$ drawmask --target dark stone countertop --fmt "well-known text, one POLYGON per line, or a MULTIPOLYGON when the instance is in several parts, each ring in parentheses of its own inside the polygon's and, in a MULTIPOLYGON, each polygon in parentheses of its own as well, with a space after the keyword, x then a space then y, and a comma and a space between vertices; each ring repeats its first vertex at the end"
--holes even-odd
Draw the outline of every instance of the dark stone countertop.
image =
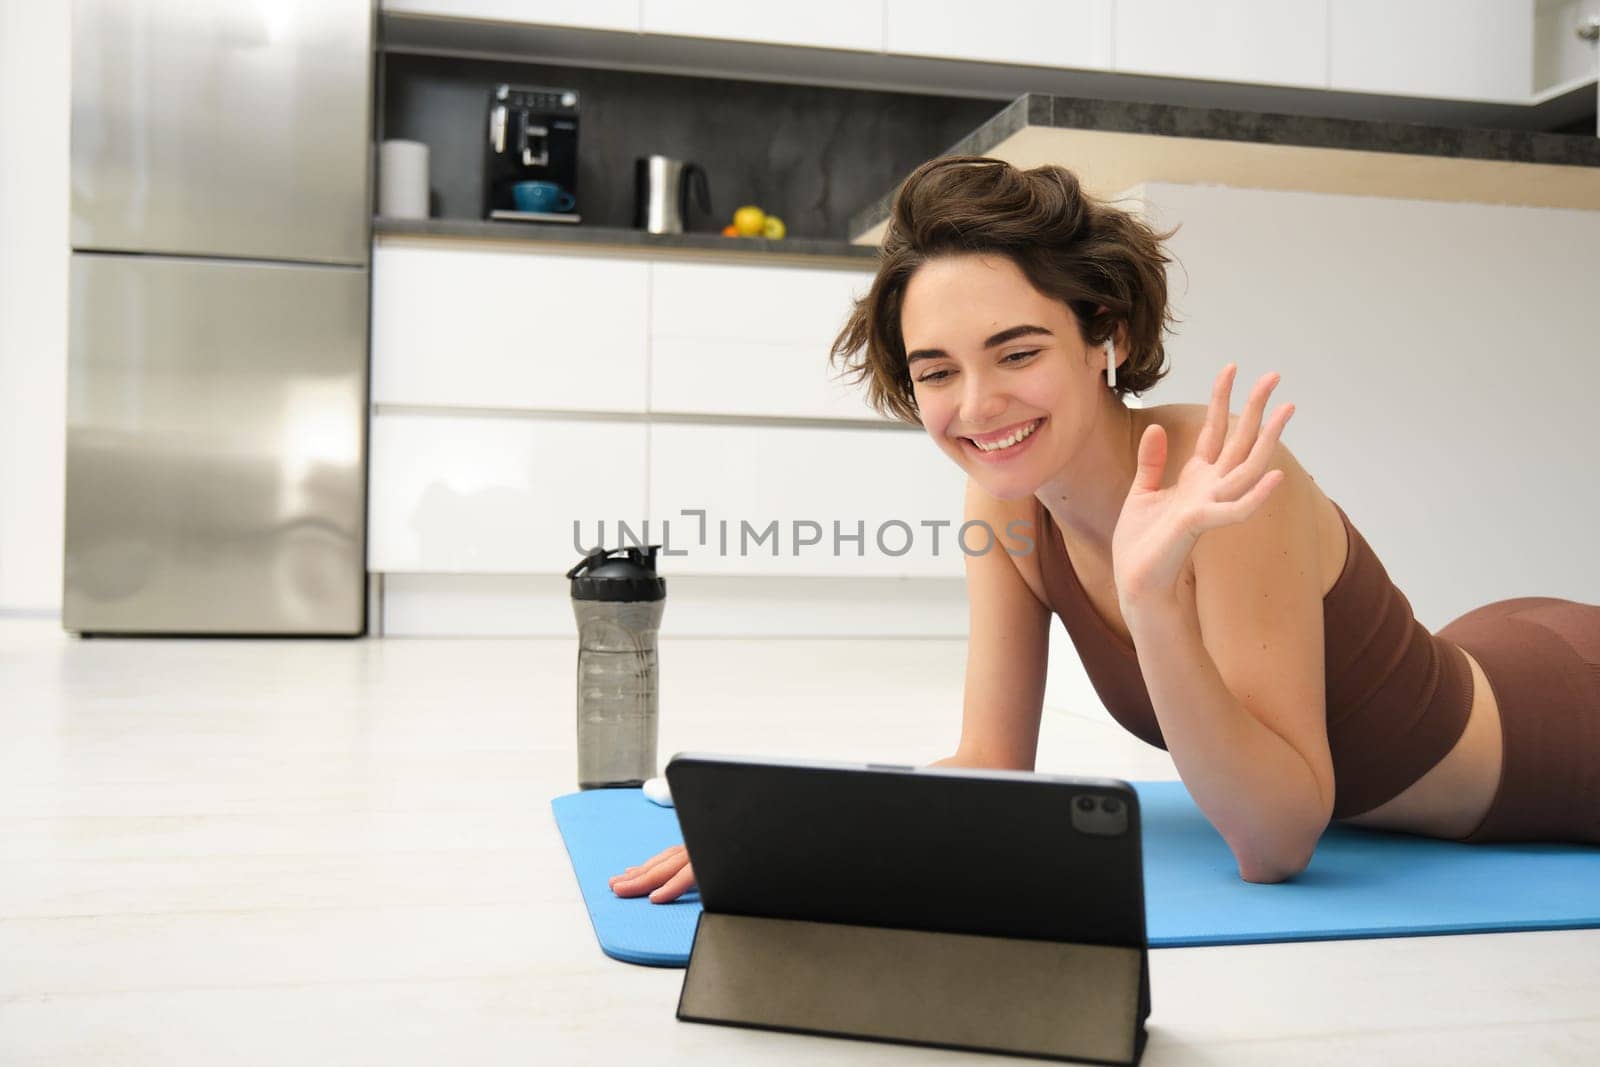
MULTIPOLYGON (((1311 148, 1400 154, 1411 156, 1600 168, 1600 137, 1510 130, 1445 127, 1394 121, 1370 121, 1224 109, 1110 101, 1029 93, 1018 97, 987 122, 952 146, 945 155, 984 155, 1027 127, 1034 127, 1311 148)), ((851 217, 848 233, 854 241, 889 217, 895 189, 851 217)))
POLYGON ((404 219, 377 217, 372 221, 375 236, 406 236, 523 242, 532 245, 551 244, 592 246, 597 250, 624 252, 671 252, 712 253, 734 257, 802 257, 861 261, 862 268, 868 270, 877 257, 876 248, 840 240, 788 237, 775 240, 760 238, 731 238, 711 233, 653 234, 640 230, 590 226, 564 223, 535 223, 465 219, 404 219))

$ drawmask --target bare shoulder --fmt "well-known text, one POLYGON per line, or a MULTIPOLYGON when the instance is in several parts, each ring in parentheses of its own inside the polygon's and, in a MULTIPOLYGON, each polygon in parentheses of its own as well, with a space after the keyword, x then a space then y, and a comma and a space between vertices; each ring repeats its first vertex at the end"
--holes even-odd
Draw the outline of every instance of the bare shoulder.
POLYGON ((1045 532, 1039 525, 1038 499, 1032 495, 1010 500, 994 497, 970 478, 967 483, 964 510, 964 522, 983 521, 993 533, 994 547, 992 552, 967 557, 969 578, 977 560, 992 560, 1000 562, 1017 573, 1041 605, 1049 606, 1038 561, 1038 545, 1045 532))

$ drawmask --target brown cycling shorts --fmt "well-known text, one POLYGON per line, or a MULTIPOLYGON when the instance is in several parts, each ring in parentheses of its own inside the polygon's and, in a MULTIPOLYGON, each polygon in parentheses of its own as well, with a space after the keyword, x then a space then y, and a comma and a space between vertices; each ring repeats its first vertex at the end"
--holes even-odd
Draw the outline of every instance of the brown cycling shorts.
POLYGON ((1600 843, 1600 606, 1542 596, 1497 601, 1468 612, 1439 630, 1438 635, 1470 653, 1482 667, 1498 706, 1504 745, 1501 779, 1487 815, 1464 842, 1542 841, 1600 843))

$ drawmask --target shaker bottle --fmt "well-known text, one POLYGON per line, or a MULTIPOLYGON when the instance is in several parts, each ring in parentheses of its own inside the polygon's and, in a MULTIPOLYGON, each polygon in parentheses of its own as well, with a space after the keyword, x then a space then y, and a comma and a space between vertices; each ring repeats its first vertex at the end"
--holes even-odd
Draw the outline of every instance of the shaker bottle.
POLYGON ((569 572, 572 603, 579 630, 577 673, 577 736, 579 789, 636 786, 657 775, 658 691, 657 638, 666 592, 664 579, 655 573, 657 545, 626 548, 624 557, 598 547, 569 572))

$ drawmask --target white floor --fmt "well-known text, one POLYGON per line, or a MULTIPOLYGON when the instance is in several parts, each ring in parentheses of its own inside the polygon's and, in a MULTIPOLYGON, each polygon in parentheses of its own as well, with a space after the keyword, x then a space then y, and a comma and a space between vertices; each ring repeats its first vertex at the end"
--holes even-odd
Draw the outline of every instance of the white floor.
MULTIPOLYGON (((1017 1059, 684 1023, 673 1018, 682 972, 620 964, 599 952, 550 811, 550 797, 575 790, 572 640, 159 641, 70 639, 43 620, 0 620, 0 1065, 495 1064, 1010 1063, 1017 1059)), ((1600 930, 1153 951, 1149 1064, 1579 1064, 1600 1062, 1600 930)), ((662 641, 662 756, 684 749, 922 763, 950 753, 958 734, 964 647, 962 641, 666 640, 662 641)), ((1097 716, 1047 709, 1039 767, 1136 779, 1175 777, 1170 760, 1097 716)))

